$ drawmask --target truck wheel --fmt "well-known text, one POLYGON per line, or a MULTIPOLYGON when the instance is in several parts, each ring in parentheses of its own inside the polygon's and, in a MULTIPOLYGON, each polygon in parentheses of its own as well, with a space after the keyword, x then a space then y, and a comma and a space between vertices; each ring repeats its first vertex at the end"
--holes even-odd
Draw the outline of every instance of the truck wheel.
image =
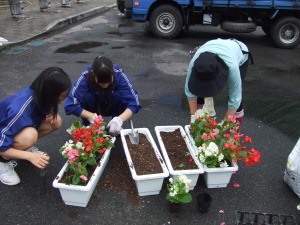
POLYGON ((281 19, 280 19, 276 22, 274 24, 271 29, 271 36, 276 46, 280 48, 290 49, 295 47, 299 45, 300 41, 300 21, 298 18, 292 17, 286 17, 281 19))
POLYGON ((228 32, 237 33, 250 33, 256 30, 257 24, 253 22, 243 22, 223 21, 221 25, 221 29, 228 32))
POLYGON ((171 5, 162 5, 155 9, 152 13, 150 17, 150 26, 153 33, 156 37, 161 38, 174 38, 178 36, 181 32, 183 27, 183 20, 181 12, 175 7, 171 5))

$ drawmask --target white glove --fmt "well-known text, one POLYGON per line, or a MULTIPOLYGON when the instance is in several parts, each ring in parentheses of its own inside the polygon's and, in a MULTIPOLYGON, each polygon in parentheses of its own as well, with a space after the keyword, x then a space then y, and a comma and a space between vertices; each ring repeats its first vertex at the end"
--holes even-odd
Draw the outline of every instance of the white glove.
POLYGON ((95 113, 93 113, 93 116, 89 118, 88 117, 88 121, 92 124, 94 123, 94 120, 99 116, 95 113))
POLYGON ((197 115, 191 115, 191 118, 190 123, 194 123, 197 117, 195 116, 197 115))
POLYGON ((108 129, 108 133, 113 136, 117 136, 119 134, 123 124, 123 122, 119 117, 115 117, 107 124, 106 128, 108 129))

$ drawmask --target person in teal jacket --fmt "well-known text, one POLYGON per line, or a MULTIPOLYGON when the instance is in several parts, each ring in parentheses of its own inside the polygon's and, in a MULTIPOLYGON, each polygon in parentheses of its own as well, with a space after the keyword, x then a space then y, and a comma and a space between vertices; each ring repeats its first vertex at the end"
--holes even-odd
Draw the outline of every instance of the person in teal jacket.
POLYGON ((193 117, 197 109, 197 105, 204 104, 204 97, 215 97, 228 83, 228 107, 225 115, 224 120, 230 115, 235 116, 240 123, 241 126, 244 115, 242 96, 242 84, 247 72, 249 58, 252 59, 247 47, 244 43, 234 39, 216 39, 207 42, 198 48, 190 62, 187 73, 185 85, 185 93, 188 99, 191 117, 193 117))

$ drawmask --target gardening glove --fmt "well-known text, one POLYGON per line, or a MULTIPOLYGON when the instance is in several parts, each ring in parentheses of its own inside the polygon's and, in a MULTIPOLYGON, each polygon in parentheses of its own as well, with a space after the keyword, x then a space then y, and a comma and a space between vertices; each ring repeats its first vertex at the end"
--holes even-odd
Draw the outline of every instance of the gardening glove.
POLYGON ((196 118, 197 118, 196 115, 191 115, 190 124, 191 122, 191 124, 195 122, 196 118))
POLYGON ((95 119, 99 116, 95 113, 93 113, 93 115, 87 119, 91 124, 93 124, 95 119))
POLYGON ((207 112, 208 112, 208 116, 211 116, 212 117, 216 115, 215 109, 214 108, 214 104, 213 97, 206 97, 208 98, 204 98, 204 103, 203 110, 207 112))
POLYGON ((119 134, 122 127, 123 121, 118 117, 114 117, 108 124, 106 127, 107 130, 108 128, 108 133, 112 136, 117 136, 119 134))

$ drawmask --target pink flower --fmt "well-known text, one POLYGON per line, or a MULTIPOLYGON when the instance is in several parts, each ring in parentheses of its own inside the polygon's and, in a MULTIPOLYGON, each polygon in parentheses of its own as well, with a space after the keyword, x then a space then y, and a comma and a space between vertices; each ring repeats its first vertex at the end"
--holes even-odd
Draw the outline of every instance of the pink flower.
POLYGON ((210 135, 213 140, 215 140, 215 135, 216 137, 219 133, 220 132, 216 129, 212 129, 214 130, 210 131, 210 135))
POLYGON ((66 149, 65 152, 66 150, 69 159, 69 163, 71 164, 77 159, 75 158, 79 156, 78 151, 77 149, 66 149))
POLYGON ((236 118, 234 116, 230 115, 228 116, 228 120, 234 123, 236 123, 236 118))
POLYGON ((226 223, 225 222, 221 222, 220 225, 226 225, 226 223))
POLYGON ((203 133, 201 137, 203 140, 209 140, 209 136, 205 133, 203 133))
POLYGON ((86 181, 89 179, 84 175, 81 175, 78 177, 82 179, 86 181))

